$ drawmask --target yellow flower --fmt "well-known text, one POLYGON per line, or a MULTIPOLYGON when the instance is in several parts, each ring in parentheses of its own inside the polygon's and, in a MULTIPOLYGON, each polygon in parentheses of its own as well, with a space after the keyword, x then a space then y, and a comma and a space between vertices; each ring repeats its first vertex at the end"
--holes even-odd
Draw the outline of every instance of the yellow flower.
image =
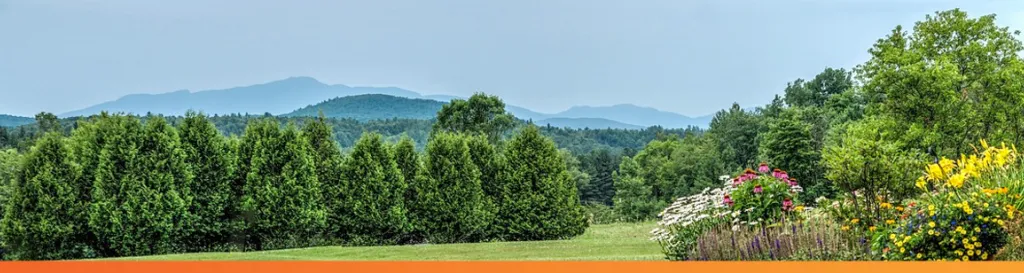
POLYGON ((965 239, 962 239, 962 243, 965 245, 969 244, 970 242, 967 238, 963 238, 965 239))
POLYGON ((803 212, 804 208, 805 209, 803 205, 799 205, 795 207, 795 210, 798 212, 803 212))
POLYGON ((874 226, 870 226, 869 229, 869 231, 873 231, 872 232, 876 230, 876 227, 874 226))
POLYGON ((895 223, 895 221, 891 219, 887 219, 889 220, 886 220, 886 224, 887 224, 891 225, 895 223))
POLYGON ((948 181, 947 182, 948 185, 954 188, 959 188, 963 187, 966 177, 963 173, 959 173, 950 177, 948 181))
POLYGON ((896 234, 890 234, 889 239, 895 241, 896 239, 896 234))
POLYGON ((948 175, 951 173, 955 166, 955 162, 947 158, 944 157, 939 160, 939 165, 941 168, 944 175, 948 175))
POLYGON ((975 248, 979 248, 982 247, 982 243, 980 242, 975 242, 974 245, 975 248))
POLYGON ((928 224, 930 228, 931 226, 933 229, 936 225, 934 221, 930 221, 928 224))
POLYGON ((918 253, 916 256, 917 259, 920 259, 924 256, 920 253, 918 253))
POLYGON ((974 230, 976 232, 980 232, 980 230, 981 232, 980 227, 975 227, 974 230))
POLYGON ((919 177, 917 181, 915 182, 915 186, 921 189, 922 190, 927 190, 927 183, 925 179, 925 177, 919 177))
POLYGON ((842 231, 846 231, 850 229, 850 227, 845 225, 841 227, 841 229, 842 231))
POLYGON ((926 167, 926 174, 928 178, 928 180, 932 180, 935 181, 943 179, 944 177, 942 168, 939 165, 935 164, 931 164, 926 167))
POLYGON ((968 256, 963 256, 962 259, 964 261, 969 261, 969 260, 968 256))
POLYGON ((987 260, 988 258, 988 254, 987 252, 983 252, 981 256, 982 261, 983 260, 987 260))
POLYGON ((928 230, 928 234, 931 235, 935 235, 935 231, 933 230, 928 230))
POLYGON ((967 252, 967 256, 972 256, 974 255, 974 251, 972 250, 968 250, 967 252))
POLYGON ((900 249, 900 253, 905 253, 905 248, 901 247, 900 249))
POLYGON ((904 207, 900 206, 898 206, 894 208, 896 209, 896 210, 901 212, 904 211, 904 207))
POLYGON ((890 209, 892 208, 892 204, 887 202, 884 202, 880 204, 880 208, 883 209, 890 209))
POLYGON ((859 218, 855 218, 849 221, 853 224, 855 224, 859 223, 860 219, 859 221, 859 218))

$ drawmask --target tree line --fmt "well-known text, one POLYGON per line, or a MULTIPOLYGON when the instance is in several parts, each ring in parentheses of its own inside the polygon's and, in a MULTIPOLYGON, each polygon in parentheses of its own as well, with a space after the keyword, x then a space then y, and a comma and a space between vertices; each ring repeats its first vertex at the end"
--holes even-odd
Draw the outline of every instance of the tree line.
POLYGON ((68 134, 61 133, 61 125, 39 120, 43 133, 24 154, 8 150, 0 154, 0 177, 9 182, 0 194, 3 202, 0 237, 6 258, 36 260, 131 256, 200 251, 255 250, 324 245, 375 245, 560 239, 582 234, 588 225, 573 176, 556 144, 532 124, 508 133, 513 127, 501 125, 505 113, 486 106, 502 103, 495 97, 478 94, 469 100, 450 104, 454 109, 442 109, 424 150, 418 151, 411 137, 389 142, 379 133, 364 133, 346 153, 340 149, 327 118, 308 119, 302 126, 269 118, 249 120, 240 136, 225 136, 207 116, 190 112, 175 125, 158 116, 141 117, 107 113, 76 121, 68 134), (451 118, 477 115, 480 119, 451 118))

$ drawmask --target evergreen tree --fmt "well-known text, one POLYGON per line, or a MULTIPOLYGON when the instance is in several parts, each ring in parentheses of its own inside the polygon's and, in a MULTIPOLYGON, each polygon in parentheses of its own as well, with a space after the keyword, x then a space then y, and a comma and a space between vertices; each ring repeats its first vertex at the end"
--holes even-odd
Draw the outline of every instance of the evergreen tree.
POLYGON ((355 244, 392 244, 398 241, 410 230, 404 200, 407 186, 389 148, 384 143, 381 135, 376 133, 365 133, 357 143, 343 165, 342 176, 345 183, 341 194, 345 200, 342 208, 343 218, 342 229, 347 231, 346 238, 355 244))
POLYGON ((484 193, 488 196, 495 202, 501 193, 500 182, 498 181, 500 172, 504 166, 503 155, 497 152, 494 146, 489 142, 487 138, 481 135, 467 135, 466 139, 470 154, 471 159, 481 173, 480 177, 481 183, 484 193))
POLYGON ((112 116, 101 119, 100 124, 109 135, 106 144, 100 152, 99 164, 93 188, 93 202, 90 208, 89 225, 109 256, 128 256, 157 254, 170 252, 181 235, 183 224, 187 224, 188 215, 187 210, 191 197, 187 189, 190 185, 191 176, 184 164, 176 133, 162 118, 151 119, 144 128, 137 118, 126 116, 112 116))
POLYGON ((618 216, 627 221, 637 221, 650 219, 656 216, 657 212, 661 207, 658 201, 652 197, 651 187, 645 184, 643 179, 640 174, 641 168, 639 164, 631 158, 623 158, 618 172, 613 173, 615 192, 613 208, 618 216))
POLYGON ((618 164, 612 154, 608 149, 601 149, 590 152, 583 161, 585 171, 589 174, 590 180, 585 187, 580 189, 583 202, 596 202, 607 205, 611 205, 615 191, 613 183, 612 173, 617 169, 618 164))
POLYGON ((322 112, 318 118, 310 122, 303 127, 303 136, 310 146, 316 171, 316 175, 320 183, 323 205, 326 215, 326 230, 330 236, 341 236, 345 231, 341 229, 342 218, 345 214, 340 212, 344 200, 341 194, 343 185, 341 174, 341 169, 343 161, 343 157, 337 144, 334 140, 331 126, 327 122, 322 112))
POLYGON ((322 233, 326 223, 326 215, 321 202, 320 186, 316 176, 316 170, 306 141, 302 139, 293 124, 282 130, 277 122, 271 119, 253 121, 246 130, 240 149, 249 158, 240 158, 239 170, 246 170, 239 207, 244 223, 244 230, 248 247, 258 249, 269 249, 306 246, 316 242, 317 236, 322 233))
POLYGON ((75 187, 74 180, 79 174, 79 169, 73 164, 63 141, 56 133, 50 133, 40 139, 23 160, 11 190, 9 206, 0 222, 0 238, 3 238, 12 258, 32 260, 71 259, 93 257, 95 253, 90 249, 87 235, 86 203, 80 199, 79 187, 75 187))
POLYGON ((497 218, 494 225, 499 237, 506 240, 538 240, 566 238, 582 234, 588 225, 584 210, 578 199, 576 186, 573 182, 557 149, 551 140, 541 135, 537 127, 530 125, 525 128, 512 139, 505 150, 505 159, 508 165, 515 168, 507 168, 500 174, 501 194, 497 218))
POLYGON ((230 234, 236 231, 231 226, 231 217, 228 213, 232 193, 230 188, 233 175, 234 163, 231 148, 224 138, 206 116, 189 111, 186 115, 179 128, 182 149, 185 163, 194 176, 190 191, 194 197, 189 208, 190 215, 194 217, 185 229, 189 231, 190 236, 184 239, 187 250, 210 250, 225 246, 229 242, 230 234))
POLYGON ((421 225, 417 224, 417 217, 413 210, 416 206, 412 203, 417 197, 416 188, 418 183, 420 183, 420 177, 423 167, 419 157, 415 150, 415 144, 411 137, 403 135, 393 148, 393 153, 397 166, 402 174, 403 179, 407 185, 403 199, 408 213, 408 220, 411 224, 410 230, 406 235, 404 242, 415 242, 425 240, 424 230, 421 225))
POLYGON ((428 242, 437 243, 471 242, 483 240, 493 216, 493 207, 480 185, 480 173, 470 158, 469 149, 464 138, 460 135, 448 133, 438 133, 433 136, 426 149, 425 175, 413 185, 416 197, 409 208, 417 226, 421 228, 428 242))

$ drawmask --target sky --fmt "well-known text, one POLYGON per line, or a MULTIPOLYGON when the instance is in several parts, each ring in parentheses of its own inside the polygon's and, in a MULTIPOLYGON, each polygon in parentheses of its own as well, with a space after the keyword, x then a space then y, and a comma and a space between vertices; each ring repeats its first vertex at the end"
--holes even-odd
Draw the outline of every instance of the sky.
POLYGON ((359 86, 395 86, 425 94, 469 95, 477 91, 497 95, 507 103, 550 114, 577 105, 597 106, 629 103, 694 116, 710 114, 735 102, 745 107, 766 104, 793 79, 810 78, 827 67, 849 69, 867 60, 869 47, 898 25, 909 26, 936 11, 960 7, 973 17, 996 12, 998 25, 1024 30, 1024 1, 826 0, 815 1, 655 0, 374 0, 288 0, 0 0, 0 113, 30 116, 41 111, 61 113, 116 99, 126 94, 218 89, 262 83, 297 76, 310 76, 326 83, 359 86))

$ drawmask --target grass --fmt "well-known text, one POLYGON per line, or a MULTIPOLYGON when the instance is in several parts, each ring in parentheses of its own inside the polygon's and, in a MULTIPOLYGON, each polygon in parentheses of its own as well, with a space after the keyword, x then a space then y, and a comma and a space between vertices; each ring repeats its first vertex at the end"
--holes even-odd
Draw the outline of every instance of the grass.
POLYGON ((456 261, 479 260, 660 260, 664 257, 657 243, 649 240, 649 231, 656 225, 652 221, 643 223, 621 223, 594 225, 589 228, 584 235, 568 240, 519 242, 501 242, 429 245, 383 246, 367 247, 320 247, 250 252, 213 252, 118 258, 117 260, 352 260, 441 260, 456 261))

